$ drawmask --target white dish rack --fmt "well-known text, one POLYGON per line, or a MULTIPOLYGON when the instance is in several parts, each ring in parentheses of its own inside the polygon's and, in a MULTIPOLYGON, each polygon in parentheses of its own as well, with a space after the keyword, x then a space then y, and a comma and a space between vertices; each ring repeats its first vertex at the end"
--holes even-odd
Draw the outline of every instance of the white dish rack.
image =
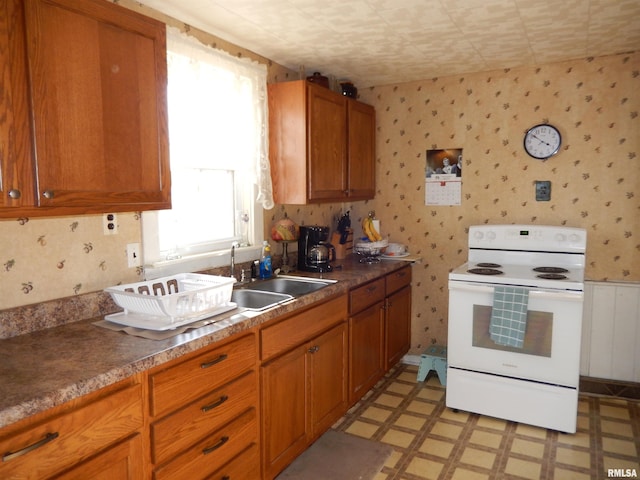
POLYGON ((190 273, 185 273, 157 279, 111 287, 104 289, 125 312, 108 315, 104 319, 125 325, 156 330, 171 329, 215 315, 219 314, 237 307, 231 300, 233 286, 236 281, 234 278, 190 273))

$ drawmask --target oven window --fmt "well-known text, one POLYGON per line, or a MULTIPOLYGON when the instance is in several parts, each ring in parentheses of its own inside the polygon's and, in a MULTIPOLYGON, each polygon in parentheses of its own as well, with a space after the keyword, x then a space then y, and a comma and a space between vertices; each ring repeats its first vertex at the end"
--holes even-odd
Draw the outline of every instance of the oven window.
POLYGON ((553 328, 553 313, 528 310, 527 315, 526 330, 523 347, 520 348, 498 345, 491 339, 489 330, 492 308, 491 306, 477 305, 473 305, 473 335, 472 344, 476 347, 520 353, 547 357, 551 357, 552 332, 553 328))

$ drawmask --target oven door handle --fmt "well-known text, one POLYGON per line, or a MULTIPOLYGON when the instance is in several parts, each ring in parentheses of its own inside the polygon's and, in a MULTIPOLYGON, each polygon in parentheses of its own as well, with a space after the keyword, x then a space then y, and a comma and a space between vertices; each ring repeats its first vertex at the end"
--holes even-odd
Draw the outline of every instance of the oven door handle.
MULTIPOLYGON (((529 292, 530 297, 569 301, 582 302, 584 297, 583 292, 558 290, 542 290, 535 287, 530 287, 529 292)), ((454 284, 450 281, 448 289, 453 290, 480 293, 488 293, 493 295, 495 287, 483 284, 459 283, 454 284)))

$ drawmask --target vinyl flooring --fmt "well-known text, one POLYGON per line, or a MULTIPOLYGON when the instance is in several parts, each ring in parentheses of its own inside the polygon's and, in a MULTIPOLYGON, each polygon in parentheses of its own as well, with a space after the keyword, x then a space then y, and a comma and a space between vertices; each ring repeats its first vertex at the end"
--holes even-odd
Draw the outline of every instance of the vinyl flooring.
POLYGON ((640 477, 640 401, 599 395, 579 394, 578 432, 573 435, 465 412, 455 412, 445 406, 445 391, 432 371, 424 382, 416 382, 418 366, 400 365, 393 369, 332 428, 389 445, 395 450, 374 480, 474 480, 478 479, 551 480, 583 480, 640 477))

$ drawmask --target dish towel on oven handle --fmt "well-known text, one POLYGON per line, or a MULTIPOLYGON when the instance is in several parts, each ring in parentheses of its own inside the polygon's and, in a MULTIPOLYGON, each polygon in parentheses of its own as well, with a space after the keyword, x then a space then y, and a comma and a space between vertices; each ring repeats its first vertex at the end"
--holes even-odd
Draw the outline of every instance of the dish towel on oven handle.
POLYGON ((521 287, 497 286, 494 289, 493 305, 490 322, 490 337, 497 345, 509 346, 517 348, 522 348, 523 346, 526 328, 529 290, 521 287))

